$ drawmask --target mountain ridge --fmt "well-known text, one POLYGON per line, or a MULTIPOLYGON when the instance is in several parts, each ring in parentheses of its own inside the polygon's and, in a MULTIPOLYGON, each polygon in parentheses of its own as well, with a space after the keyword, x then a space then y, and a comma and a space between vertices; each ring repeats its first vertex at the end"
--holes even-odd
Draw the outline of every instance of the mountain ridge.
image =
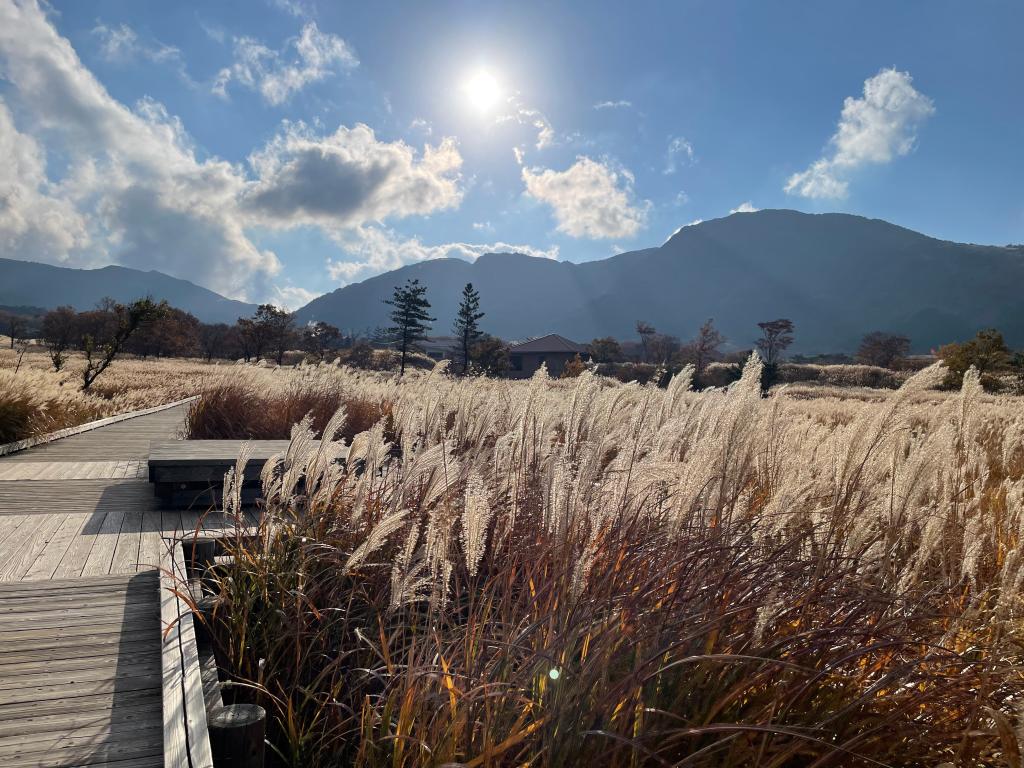
POLYGON ((555 332, 579 341, 607 335, 632 339, 637 319, 650 322, 660 331, 687 339, 711 316, 734 348, 750 347, 758 336, 757 322, 787 316, 796 322, 795 352, 852 352, 863 335, 875 329, 910 335, 915 351, 926 351, 945 342, 968 337, 987 325, 1001 328, 1011 344, 1024 345, 1024 314, 1012 287, 1024 279, 1024 248, 965 244, 938 239, 883 220, 841 213, 807 214, 786 209, 736 214, 679 228, 662 246, 636 250, 582 263, 559 262, 515 253, 489 253, 455 268, 435 261, 419 262, 322 295, 297 311, 299 321, 324 320, 351 330, 386 325, 387 309, 382 301, 394 286, 411 277, 426 283, 435 316, 434 333, 448 332, 463 283, 472 281, 481 294, 484 330, 509 339, 555 332))
POLYGON ((103 298, 108 296, 120 302, 126 302, 148 295, 157 300, 165 299, 173 306, 193 314, 204 322, 235 322, 237 318, 252 315, 257 305, 229 299, 190 281, 172 277, 156 270, 144 271, 118 265, 109 265, 92 269, 67 267, 0 257, 0 305, 31 305, 52 309, 58 306, 69 305, 80 311, 91 309, 103 298))
MULTIPOLYGON (((295 313, 300 323, 323 319, 347 331, 360 332, 388 324, 388 308, 383 302, 397 285, 414 278, 428 285, 436 336, 449 332, 465 282, 472 282, 482 295, 483 330, 510 340, 555 333, 583 342, 602 335, 633 339, 637 320, 650 322, 661 332, 690 339, 702 322, 711 316, 734 349, 750 348, 758 335, 757 322, 787 316, 797 324, 793 352, 852 352, 865 332, 880 330, 906 334, 917 352, 971 336, 984 326, 1001 329, 1012 346, 1024 346, 1024 307, 1017 287, 1024 283, 1024 247, 966 244, 935 238, 884 220, 840 213, 809 214, 782 209, 740 213, 682 227, 661 245, 578 263, 508 252, 488 252, 472 262, 452 257, 418 262, 337 289, 314 299, 295 313)), ((96 269, 78 269, 0 258, 0 305, 72 306, 86 310, 106 295, 124 302, 145 295, 162 298, 208 322, 230 322, 253 313, 256 305, 233 301, 188 281, 149 271, 113 265, 96 269)))

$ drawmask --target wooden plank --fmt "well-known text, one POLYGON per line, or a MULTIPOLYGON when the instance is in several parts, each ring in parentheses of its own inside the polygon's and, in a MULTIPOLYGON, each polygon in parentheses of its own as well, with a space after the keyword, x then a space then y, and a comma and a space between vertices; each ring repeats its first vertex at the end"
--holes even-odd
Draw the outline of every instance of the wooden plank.
POLYGON ((76 697, 52 701, 39 701, 0 706, 0 723, 12 719, 69 714, 85 711, 89 712, 114 711, 129 708, 149 708, 155 703, 159 703, 162 709, 162 698, 160 690, 148 689, 139 691, 121 691, 76 697))
POLYGON ((14 581, 20 579, 20 574, 26 570, 38 554, 32 541, 37 537, 48 537, 50 532, 56 529, 66 515, 37 515, 27 519, 4 543, 4 559, 0 564, 0 581, 14 581))
POLYGON ((139 721, 150 721, 149 727, 153 727, 152 721, 160 718, 161 700, 155 696, 145 704, 136 704, 131 707, 121 707, 113 711, 102 709, 92 710, 84 707, 80 710, 58 713, 38 714, 16 718, 7 717, 0 721, 0 737, 22 734, 27 735, 43 733, 72 732, 83 726, 87 728, 94 728, 103 724, 118 724, 139 721))
POLYGON ((119 667, 134 668, 140 664, 151 663, 155 654, 143 651, 132 653, 113 653, 106 655, 97 655, 76 657, 65 659, 40 659, 18 662, 9 662, 0 659, 0 684, 23 677, 40 674, 59 673, 72 670, 95 670, 104 669, 117 671, 119 667))
MULTIPOLYGON (((129 580, 123 576, 112 577, 108 575, 101 575, 80 578, 58 579, 47 581, 14 583, 8 582, 0 582, 0 599, 32 599, 40 595, 69 595, 82 592, 108 594, 119 592, 144 591, 151 585, 143 578, 129 580)), ((155 574, 152 579, 155 585, 155 574)))
POLYGON ((82 576, 109 574, 115 551, 119 534, 129 512, 124 509, 109 513, 104 517, 92 548, 82 570, 82 576))
POLYGON ((144 513, 132 511, 125 515, 113 555, 110 570, 112 574, 122 574, 135 573, 138 567, 141 542, 142 519, 144 513))
POLYGON ((80 513, 99 514, 113 510, 135 509, 139 511, 158 509, 158 502, 149 483, 142 480, 94 479, 90 480, 35 480, 29 488, 23 481, 0 481, 0 515, 24 515, 62 513, 80 513))
POLYGON ((61 525, 24 575, 23 579, 50 579, 64 558, 74 541, 87 523, 89 516, 84 514, 68 514, 62 522, 61 525))
POLYGON ((162 665, 164 708, 164 731, 163 736, 165 768, 175 768, 186 765, 196 768, 212 768, 213 763, 210 749, 202 687, 201 673, 192 620, 186 604, 175 593, 176 586, 187 582, 182 547, 177 543, 170 552, 161 571, 161 619, 165 633, 162 645, 162 665))
POLYGON ((153 440, 150 445, 148 463, 150 467, 175 466, 199 466, 213 464, 223 464, 227 467, 234 466, 242 446, 248 443, 252 461, 262 464, 274 455, 286 451, 291 441, 286 440, 153 440))
POLYGON ((48 765, 65 766, 88 765, 105 765, 116 760, 144 755, 149 756, 160 750, 160 733, 151 729, 144 733, 128 734, 129 738, 118 739, 102 738, 102 735, 66 736, 25 744, 13 743, 8 746, 0 739, 0 763, 7 768, 22 768, 26 766, 48 765))

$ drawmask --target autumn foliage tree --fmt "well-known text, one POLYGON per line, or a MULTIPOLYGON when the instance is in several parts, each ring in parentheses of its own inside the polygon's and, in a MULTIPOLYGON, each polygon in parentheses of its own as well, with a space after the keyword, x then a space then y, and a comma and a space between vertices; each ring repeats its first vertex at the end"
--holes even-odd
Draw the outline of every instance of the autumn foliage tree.
POLYGON ((974 338, 962 343, 953 343, 942 346, 938 351, 938 357, 942 359, 949 371, 946 383, 949 386, 960 386, 965 372, 973 366, 981 373, 983 383, 990 387, 995 385, 992 374, 1009 366, 1011 359, 1011 354, 1002 335, 998 330, 990 328, 979 331, 974 338))

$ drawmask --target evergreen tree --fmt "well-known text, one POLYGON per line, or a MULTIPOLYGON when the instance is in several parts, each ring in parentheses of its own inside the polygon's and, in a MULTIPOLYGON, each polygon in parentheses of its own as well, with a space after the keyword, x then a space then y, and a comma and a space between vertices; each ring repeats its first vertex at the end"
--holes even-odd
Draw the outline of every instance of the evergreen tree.
POLYGON ((478 322, 486 314, 479 311, 479 294, 474 288, 472 283, 467 283, 464 288, 461 301, 453 328, 453 332, 459 341, 459 352, 461 356, 463 374, 467 373, 470 359, 470 349, 481 335, 478 322))
POLYGON ((392 299, 385 299, 384 303, 392 307, 390 317, 394 325, 387 329, 388 334, 398 345, 401 356, 400 375, 404 375, 408 353, 415 348, 418 341, 426 340, 426 333, 430 328, 429 323, 436 319, 427 313, 431 306, 425 296, 427 287, 420 284, 418 279, 411 279, 403 286, 395 286, 392 299))

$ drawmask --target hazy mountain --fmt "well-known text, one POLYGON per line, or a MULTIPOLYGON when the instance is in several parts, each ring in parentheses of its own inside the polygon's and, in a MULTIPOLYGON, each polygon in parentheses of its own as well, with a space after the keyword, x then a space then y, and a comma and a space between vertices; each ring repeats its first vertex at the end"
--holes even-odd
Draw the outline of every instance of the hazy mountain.
POLYGON ((157 300, 165 299, 173 306, 189 312, 205 322, 235 322, 239 317, 254 314, 255 305, 232 300, 185 280, 177 279, 156 271, 142 271, 113 265, 96 269, 78 269, 0 258, 0 305, 30 305, 51 308, 68 304, 79 310, 92 309, 103 298, 108 296, 124 303, 148 295, 157 300))
POLYGON ((325 320, 347 330, 387 325, 387 308, 382 302, 397 284, 413 277, 428 285, 437 334, 449 332, 463 285, 470 281, 480 290, 484 330, 509 339, 556 332, 580 342, 606 335, 632 339, 636 320, 646 320, 662 332, 689 339, 704 320, 711 316, 735 348, 749 347, 758 334, 756 322, 788 316, 797 326, 795 352, 852 351, 863 334, 874 329, 908 334, 917 352, 970 335, 989 325, 1003 331, 1011 345, 1024 345, 1024 247, 978 246, 941 241, 883 221, 843 214, 810 215, 781 209, 739 214, 682 228, 661 247, 624 253, 602 260, 576 264, 514 254, 486 254, 473 263, 448 258, 407 266, 321 296, 299 311, 299 320, 325 320))

